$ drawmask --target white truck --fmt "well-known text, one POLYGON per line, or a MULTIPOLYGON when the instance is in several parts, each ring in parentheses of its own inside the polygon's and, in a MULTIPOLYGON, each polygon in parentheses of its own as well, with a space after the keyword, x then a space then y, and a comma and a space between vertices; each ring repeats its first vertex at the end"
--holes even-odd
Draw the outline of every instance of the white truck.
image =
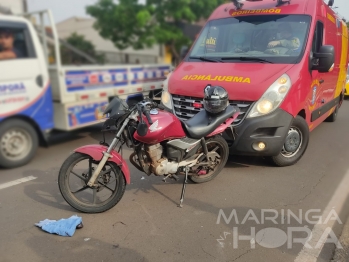
POLYGON ((1 37, 7 38, 6 34, 1 35, 2 31, 11 33, 14 40, 14 48, 18 57, 14 59, 0 60, 0 166, 7 168, 12 168, 24 165, 31 161, 34 156, 40 141, 45 142, 53 129, 68 131, 87 126, 103 121, 103 109, 113 97, 118 96, 129 101, 139 101, 145 96, 153 96, 161 91, 163 82, 172 66, 166 64, 125 66, 104 65, 88 66, 63 66, 61 62, 60 47, 60 42, 50 10, 18 16, 8 15, 0 15, 0 53, 1 55, 1 37))

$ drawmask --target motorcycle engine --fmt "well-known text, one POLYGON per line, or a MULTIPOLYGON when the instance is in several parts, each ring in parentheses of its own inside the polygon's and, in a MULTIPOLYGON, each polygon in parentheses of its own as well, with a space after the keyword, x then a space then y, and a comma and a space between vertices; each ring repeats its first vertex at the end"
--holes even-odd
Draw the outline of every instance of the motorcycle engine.
POLYGON ((160 176, 170 174, 174 174, 176 173, 178 169, 179 163, 175 162, 170 162, 167 158, 163 156, 163 148, 161 144, 154 144, 156 145, 146 146, 145 149, 149 158, 151 159, 151 163, 150 168, 152 173, 158 176, 160 176))

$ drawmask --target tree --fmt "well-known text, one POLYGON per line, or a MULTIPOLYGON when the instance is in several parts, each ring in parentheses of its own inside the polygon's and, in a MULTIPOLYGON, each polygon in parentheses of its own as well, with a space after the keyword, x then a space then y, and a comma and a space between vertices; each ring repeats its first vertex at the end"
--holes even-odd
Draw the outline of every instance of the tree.
POLYGON ((185 37, 180 27, 184 23, 190 23, 198 21, 202 18, 207 18, 215 8, 227 0, 146 0, 146 4, 141 4, 136 0, 119 0, 117 4, 110 0, 100 0, 94 5, 87 7, 87 13, 96 19, 95 27, 103 38, 111 40, 118 49, 122 50, 132 46, 135 50, 153 46, 155 43, 168 45, 171 49, 172 55, 179 61, 179 50, 181 46, 190 44, 190 39, 185 37))
MULTIPOLYGON (((95 47, 90 41, 86 40, 84 36, 76 33, 74 33, 66 39, 66 42, 71 45, 83 52, 96 59, 98 62, 103 64, 105 61, 105 59, 104 55, 96 53, 95 47)), ((89 63, 85 58, 77 54, 71 50, 63 46, 62 45, 61 50, 62 60, 63 64, 84 64, 89 63)))

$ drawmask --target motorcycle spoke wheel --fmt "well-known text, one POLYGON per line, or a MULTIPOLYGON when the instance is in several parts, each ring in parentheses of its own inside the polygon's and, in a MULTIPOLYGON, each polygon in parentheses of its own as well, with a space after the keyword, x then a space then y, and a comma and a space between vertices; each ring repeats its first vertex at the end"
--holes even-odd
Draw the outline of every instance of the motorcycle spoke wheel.
POLYGON ((91 188, 87 184, 94 171, 99 163, 94 161, 87 155, 75 153, 66 160, 61 169, 59 175, 59 187, 62 195, 69 205, 80 211, 88 213, 98 213, 103 212, 111 208, 117 204, 124 194, 126 183, 124 176, 119 166, 112 162, 107 162, 98 176, 95 185, 91 188))
MULTIPOLYGON (((118 186, 118 182, 116 178, 116 171, 112 170, 112 168, 109 168, 110 163, 105 164, 108 166, 107 170, 101 172, 97 181, 99 183, 92 188, 86 186, 89 178, 84 172, 84 167, 87 163, 83 160, 89 160, 87 159, 82 159, 71 167, 70 173, 68 179, 68 184, 71 194, 72 192, 77 201, 86 204, 90 204, 97 205, 106 201, 111 198, 115 190, 118 186), (108 187, 111 191, 103 191, 104 187, 108 187), (81 181, 84 184, 82 189, 85 190, 78 189, 81 185, 81 181), (113 179, 111 184, 110 182, 111 176, 113 179)), ((93 167, 96 168, 97 164, 93 167)))
POLYGON ((78 178, 80 178, 82 181, 86 182, 86 178, 83 177, 72 171, 69 171, 78 178))
MULTIPOLYGON (((229 150, 228 145, 224 138, 220 136, 215 137, 211 138, 206 141, 207 148, 209 153, 215 153, 217 154, 212 161, 214 163, 208 166, 206 165, 200 166, 200 163, 199 163, 194 175, 189 175, 188 179, 195 183, 202 183, 210 181, 216 177, 220 173, 224 167, 228 159, 229 154, 229 150), (199 174, 204 171, 206 174, 199 174)), ((206 162, 209 160, 205 158, 202 162, 206 162)), ((200 148, 198 153, 202 153, 202 149, 200 148)))
POLYGON ((85 186, 80 189, 74 192, 70 192, 74 194, 75 194, 79 192, 83 191, 89 188, 90 187, 85 186))

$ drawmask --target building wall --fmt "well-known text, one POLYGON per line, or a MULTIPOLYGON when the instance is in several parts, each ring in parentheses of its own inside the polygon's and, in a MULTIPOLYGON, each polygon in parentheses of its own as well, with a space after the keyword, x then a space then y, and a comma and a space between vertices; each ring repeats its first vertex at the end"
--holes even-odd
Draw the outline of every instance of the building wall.
POLYGON ((25 11, 25 0, 0 0, 0 6, 2 6, 10 9, 14 14, 18 14, 26 12, 25 11))
POLYGON ((162 55, 162 47, 159 45, 155 45, 151 48, 146 49, 142 50, 135 50, 132 48, 128 48, 124 50, 118 50, 111 41, 103 39, 99 34, 93 27, 95 20, 88 18, 80 18, 74 17, 56 24, 59 36, 64 39, 68 37, 75 32, 81 35, 84 35, 86 39, 90 41, 95 45, 97 52, 105 54, 108 62, 111 63, 136 63, 138 58, 139 63, 151 63, 151 64, 164 62, 164 55, 162 55))

